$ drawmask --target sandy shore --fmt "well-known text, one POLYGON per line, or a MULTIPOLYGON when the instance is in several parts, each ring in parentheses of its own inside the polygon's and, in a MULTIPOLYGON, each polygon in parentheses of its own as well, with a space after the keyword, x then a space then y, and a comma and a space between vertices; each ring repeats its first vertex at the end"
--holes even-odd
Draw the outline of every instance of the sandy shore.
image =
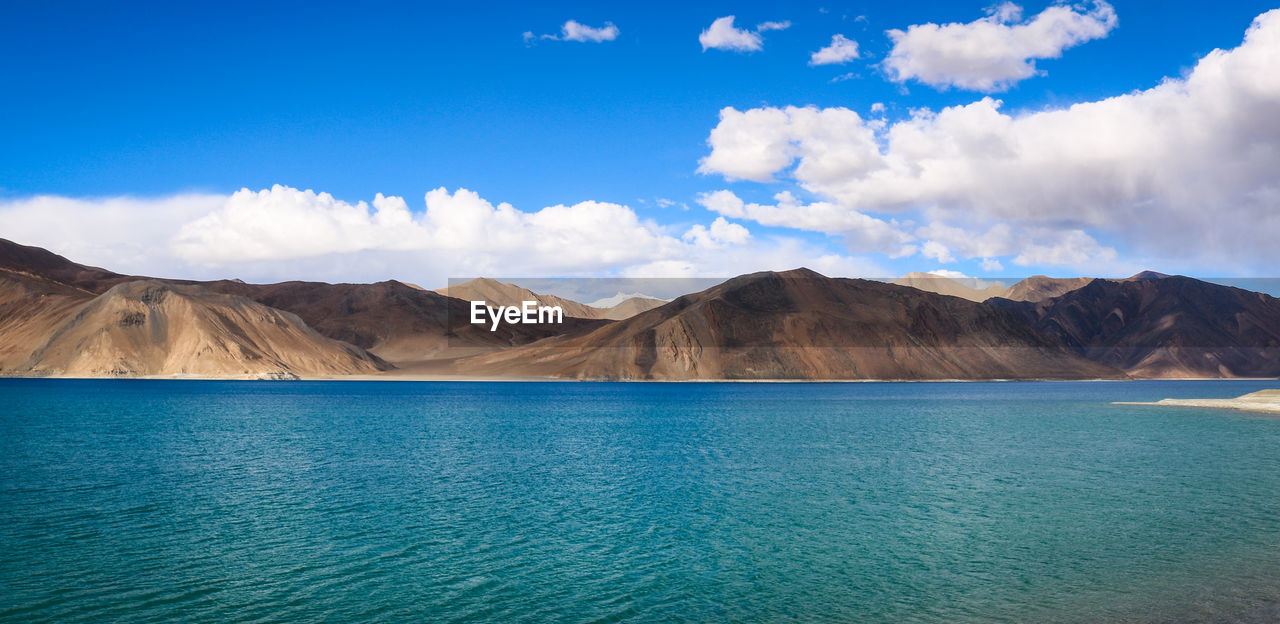
POLYGON ((1231 399, 1164 399, 1154 402, 1114 402, 1123 405, 1147 405, 1193 407, 1231 409, 1280 415, 1280 388, 1255 392, 1231 399))

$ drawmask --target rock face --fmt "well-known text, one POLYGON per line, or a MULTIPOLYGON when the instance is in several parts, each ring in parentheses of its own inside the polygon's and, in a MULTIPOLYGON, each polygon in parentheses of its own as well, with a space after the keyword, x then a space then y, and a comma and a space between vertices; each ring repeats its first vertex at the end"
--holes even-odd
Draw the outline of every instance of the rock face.
POLYGON ((331 375, 371 374, 387 369, 391 366, 358 347, 324 337, 295 316, 242 297, 213 293, 195 285, 177 285, 151 280, 124 282, 70 310, 22 364, 7 372, 20 374, 86 376, 134 376, 157 375, 244 376, 331 375))
POLYGON ((881 282, 827 278, 804 268, 783 273, 765 272, 743 276, 581 336, 556 338, 459 362, 460 370, 483 370, 573 378, 676 379, 935 379, 1116 378, 1124 375, 1112 368, 1087 361, 1032 330, 1018 318, 990 306, 881 282))
POLYGON ((54 332, 73 311, 94 297, 92 293, 29 273, 18 273, 0 268, 0 374, 13 371, 23 366, 33 351, 43 345, 54 332))
POLYGON ((1280 300, 1267 295, 1178 276, 1171 277, 1147 272, 1126 280, 1094 280, 1085 286, 1057 297, 1035 303, 993 300, 989 303, 1017 314, 1040 332, 1062 342, 1086 358, 1125 371, 1136 377, 1280 377, 1280 300))

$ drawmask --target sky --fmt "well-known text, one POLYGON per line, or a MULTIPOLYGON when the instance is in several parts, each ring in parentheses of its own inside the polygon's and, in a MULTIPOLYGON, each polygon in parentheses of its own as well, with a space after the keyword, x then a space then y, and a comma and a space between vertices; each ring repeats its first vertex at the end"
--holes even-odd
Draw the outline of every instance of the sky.
POLYGON ((1270 277, 1280 253, 1280 12, 1265 3, 1098 2, 804 3, 366 3, 5 3, 0 9, 0 236, 121 272, 188 278, 403 280, 434 287, 465 276, 722 276, 806 266, 832 276, 891 277, 915 270, 1002 280, 1035 274, 1121 276, 1148 269, 1199 276, 1270 277))

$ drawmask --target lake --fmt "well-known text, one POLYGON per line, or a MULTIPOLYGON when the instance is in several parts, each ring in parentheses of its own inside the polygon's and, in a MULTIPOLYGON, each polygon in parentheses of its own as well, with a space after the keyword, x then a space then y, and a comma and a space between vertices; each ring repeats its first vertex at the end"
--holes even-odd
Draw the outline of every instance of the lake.
POLYGON ((1278 384, 1246 381, 955 383, 567 383, 281 382, 0 379, 0 622, 200 621, 665 622, 675 621, 1020 622, 1260 622, 1280 620, 1280 419, 1238 412, 1109 404, 1174 397, 1232 397, 1278 384))

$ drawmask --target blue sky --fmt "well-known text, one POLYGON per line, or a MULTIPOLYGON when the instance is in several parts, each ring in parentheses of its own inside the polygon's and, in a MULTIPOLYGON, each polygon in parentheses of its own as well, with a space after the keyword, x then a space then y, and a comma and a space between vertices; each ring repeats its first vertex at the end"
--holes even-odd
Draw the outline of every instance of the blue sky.
MULTIPOLYGON (((677 240, 718 218, 747 229, 753 242, 782 237, 811 251, 854 257, 851 267, 889 271, 946 269, 981 276, 1121 272, 1141 266, 1203 274, 1257 274, 1265 269, 1225 248, 1201 258, 1133 241, 1132 228, 1057 216, 1010 220, 1060 232, 1079 230, 1115 256, 1065 262, 1011 262, 1014 252, 986 258, 951 252, 899 255, 860 245, 836 226, 799 230, 730 210, 711 211, 698 200, 723 189, 746 201, 773 204, 775 194, 787 190, 802 204, 825 201, 897 225, 919 250, 930 237, 917 230, 948 209, 947 223, 981 234, 1008 213, 966 212, 932 196, 872 205, 803 176, 776 169, 768 181, 745 180, 734 167, 698 171, 722 109, 844 108, 891 125, 919 110, 939 111, 993 97, 1008 116, 1069 107, 1154 87, 1165 77, 1185 77, 1210 51, 1238 47, 1252 21, 1273 6, 1254 2, 1219 3, 1210 10, 1187 3, 1111 2, 1116 21, 1104 34, 1064 47, 1059 58, 1034 59, 1039 74, 994 91, 892 78, 884 63, 895 44, 886 31, 925 24, 970 24, 987 16, 991 3, 700 3, 696 6, 588 3, 521 3, 474 7, 457 3, 380 3, 360 6, 314 3, 188 5, 184 3, 9 3, 0 9, 0 72, 6 84, 0 103, 0 210, 0 236, 28 234, 45 225, 23 221, 37 195, 87 203, 119 198, 154 200, 150 209, 201 216, 203 207, 173 207, 172 198, 228 196, 241 189, 311 189, 352 205, 382 195, 402 197, 412 217, 423 214, 423 195, 434 188, 467 189, 495 206, 506 201, 522 212, 583 202, 623 205, 677 240), (762 49, 746 52, 702 48, 698 35, 729 14, 747 32, 765 21, 788 21, 789 28, 761 32, 762 49), (617 26, 617 38, 599 43, 542 39, 571 19, 591 27, 617 26), (857 42, 860 57, 843 64, 810 66, 809 58, 837 33, 857 42), (984 258, 1003 268, 982 271, 984 258)), ((225 258, 177 252, 182 264, 111 251, 110 240, 92 244, 50 234, 30 242, 148 270, 158 261, 192 275, 233 269, 266 279, 274 273, 225 258)), ((320 277, 346 276, 333 266, 367 261, 366 278, 388 267, 403 275, 408 243, 297 253, 287 259, 296 271, 320 277)), ((585 259, 583 273, 617 274, 636 262, 585 259)), ((1053 4, 1025 1, 1012 25, 1029 23, 1053 4)), ((464 267, 516 274, 498 261, 464 267)), ((707 244, 735 245, 737 229, 707 244)), ((1095 1, 1074 8, 1081 16, 1099 8, 1095 1)), ((1239 192, 1258 195, 1257 182, 1239 192)), ((543 272, 572 272, 557 264, 543 272)), ((458 247, 451 254, 483 253, 458 247)))

